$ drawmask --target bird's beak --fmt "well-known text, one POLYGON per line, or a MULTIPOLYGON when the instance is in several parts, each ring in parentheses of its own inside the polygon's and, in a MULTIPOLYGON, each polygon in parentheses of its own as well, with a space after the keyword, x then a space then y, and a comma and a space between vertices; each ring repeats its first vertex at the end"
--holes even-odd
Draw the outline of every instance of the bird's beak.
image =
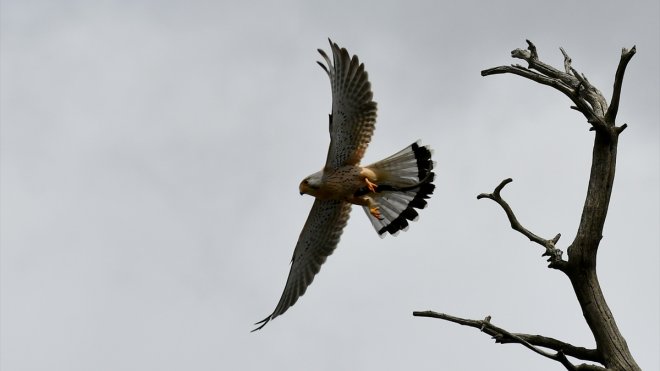
POLYGON ((305 182, 302 182, 299 187, 299 191, 300 195, 308 194, 310 195, 314 195, 314 190, 315 192, 316 188, 311 186, 305 182))

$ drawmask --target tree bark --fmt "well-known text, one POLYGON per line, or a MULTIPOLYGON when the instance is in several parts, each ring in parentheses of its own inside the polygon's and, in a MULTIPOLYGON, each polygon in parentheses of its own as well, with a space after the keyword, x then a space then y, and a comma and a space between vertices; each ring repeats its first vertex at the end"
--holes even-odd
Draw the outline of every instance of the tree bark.
POLYGON ((608 306, 599 284, 597 273, 597 253, 607 212, 612 189, 615 172, 618 135, 614 130, 597 130, 594 142, 593 157, 589 184, 579 229, 574 240, 568 249, 568 255, 567 274, 572 285, 586 321, 594 337, 597 347, 603 358, 603 364, 610 370, 640 370, 639 366, 635 362, 608 306))

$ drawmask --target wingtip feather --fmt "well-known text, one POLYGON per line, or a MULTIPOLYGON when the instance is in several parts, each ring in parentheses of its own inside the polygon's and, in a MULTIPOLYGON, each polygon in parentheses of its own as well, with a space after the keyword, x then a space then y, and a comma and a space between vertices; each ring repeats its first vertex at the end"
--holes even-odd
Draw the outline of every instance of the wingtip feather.
POLYGON ((322 49, 317 49, 318 51, 326 62, 327 64, 327 66, 322 63, 318 61, 317 62, 326 72, 330 77, 331 72, 330 71, 332 68, 332 64, 329 57, 328 56, 322 49))
POLYGON ((255 323, 254 326, 259 325, 258 327, 250 331, 251 333, 257 331, 261 329, 272 319, 272 315, 270 315, 264 319, 260 321, 255 323))

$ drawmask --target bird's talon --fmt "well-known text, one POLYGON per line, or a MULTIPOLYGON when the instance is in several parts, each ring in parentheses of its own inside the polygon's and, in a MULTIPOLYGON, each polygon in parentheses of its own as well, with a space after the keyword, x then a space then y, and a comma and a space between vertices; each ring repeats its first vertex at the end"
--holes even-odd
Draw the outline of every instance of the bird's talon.
POLYGON ((365 178, 365 181, 367 185, 367 188, 373 193, 375 193, 376 192, 377 184, 373 183, 367 178, 365 178))
POLYGON ((371 210, 370 211, 371 215, 378 219, 378 220, 382 220, 383 219, 381 214, 378 208, 379 207, 373 207, 369 209, 371 210))

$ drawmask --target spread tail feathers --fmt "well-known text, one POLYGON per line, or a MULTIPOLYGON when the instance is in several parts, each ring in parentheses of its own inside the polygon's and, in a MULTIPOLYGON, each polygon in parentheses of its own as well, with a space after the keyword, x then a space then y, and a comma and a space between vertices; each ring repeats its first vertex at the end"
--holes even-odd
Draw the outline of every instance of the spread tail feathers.
POLYGON ((433 182, 435 175, 432 171, 434 164, 431 158, 432 153, 429 147, 420 145, 418 141, 391 156, 366 167, 375 172, 378 178, 376 192, 370 195, 378 205, 382 219, 374 217, 367 206, 363 208, 380 237, 384 237, 386 231, 395 236, 400 230, 407 230, 409 221, 417 220, 418 216, 416 209, 426 208, 427 200, 436 188, 433 182))

